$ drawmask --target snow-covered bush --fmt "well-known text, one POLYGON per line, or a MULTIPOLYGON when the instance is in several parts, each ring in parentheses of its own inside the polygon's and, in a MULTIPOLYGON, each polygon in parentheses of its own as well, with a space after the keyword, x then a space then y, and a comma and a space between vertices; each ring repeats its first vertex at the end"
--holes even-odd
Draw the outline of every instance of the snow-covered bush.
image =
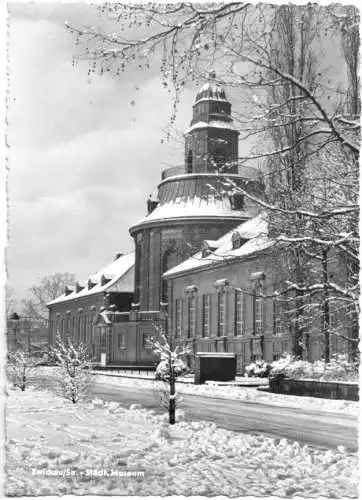
MULTIPOLYGON (((170 373, 170 363, 168 359, 164 359, 159 362, 156 369, 155 376, 156 379, 161 380, 168 381, 170 373)), ((179 359, 175 359, 173 362, 174 375, 176 378, 187 373, 188 369, 187 365, 185 364, 183 360, 179 359)))
POLYGON ((258 360, 250 364, 245 367, 245 376, 248 377, 258 377, 262 378, 264 377, 268 377, 271 369, 271 364, 263 360, 258 360))
POLYGON ((36 368, 38 363, 32 354, 26 351, 19 350, 17 351, 8 353, 7 375, 10 382, 16 387, 20 388, 21 391, 25 391, 26 387, 33 383, 36 377, 36 368))
POLYGON ((358 363, 354 362, 349 362, 347 355, 343 354, 332 355, 330 363, 325 363, 321 360, 310 362, 301 360, 297 360, 288 354, 284 354, 279 360, 272 363, 272 368, 270 374, 273 377, 299 379, 330 380, 342 380, 346 381, 353 380, 358 380, 358 363))
POLYGON ((73 403, 76 403, 84 398, 88 394, 91 380, 90 368, 91 364, 88 352, 88 347, 82 344, 74 345, 70 339, 63 340, 58 334, 56 341, 56 345, 51 351, 51 356, 58 368, 57 373, 58 388, 60 391, 60 395, 73 403))

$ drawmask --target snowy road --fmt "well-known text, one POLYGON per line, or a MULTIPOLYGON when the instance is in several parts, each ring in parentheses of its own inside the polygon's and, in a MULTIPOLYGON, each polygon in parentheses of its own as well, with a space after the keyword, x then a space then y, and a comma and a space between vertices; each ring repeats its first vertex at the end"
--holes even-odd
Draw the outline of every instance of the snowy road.
MULTIPOLYGON (((189 418, 210 421, 230 430, 254 432, 262 432, 269 435, 291 439, 307 444, 326 447, 334 447, 342 445, 353 451, 357 450, 358 441, 357 434, 358 422, 356 417, 348 415, 311 411, 302 412, 298 409, 279 407, 251 402, 234 401, 186 394, 182 394, 182 402, 180 406, 187 411, 189 418)), ((96 396, 104 400, 120 402, 124 404, 139 403, 150 408, 157 408, 157 396, 147 388, 137 386, 129 387, 125 386, 119 387, 102 382, 96 380, 92 393, 96 396)))

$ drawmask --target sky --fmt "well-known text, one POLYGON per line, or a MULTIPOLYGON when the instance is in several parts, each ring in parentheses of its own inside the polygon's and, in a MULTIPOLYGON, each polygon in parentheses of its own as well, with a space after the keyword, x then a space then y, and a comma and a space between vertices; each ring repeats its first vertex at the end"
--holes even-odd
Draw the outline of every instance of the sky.
MULTIPOLYGON (((22 4, 10 3, 9 8, 9 53, 10 91, 7 138, 9 144, 8 157, 9 172, 8 185, 9 204, 8 223, 9 237, 7 255, 8 284, 14 289, 18 299, 26 296, 27 290, 44 276, 59 272, 73 272, 77 279, 85 279, 112 260, 117 251, 129 252, 133 250, 133 242, 127 229, 146 214, 146 199, 151 192, 155 193, 163 168, 183 163, 183 146, 180 142, 160 143, 164 136, 162 129, 168 124, 171 111, 170 95, 162 87, 157 63, 148 71, 137 71, 131 68, 118 77, 94 75, 91 79, 87 74, 88 64, 84 62, 77 66, 72 66, 72 57, 76 50, 73 38, 63 25, 65 21, 78 26, 85 24, 99 25, 101 21, 94 6, 82 4, 22 4)), ((190 123, 195 88, 184 90, 176 125, 179 130, 185 130, 190 123)))

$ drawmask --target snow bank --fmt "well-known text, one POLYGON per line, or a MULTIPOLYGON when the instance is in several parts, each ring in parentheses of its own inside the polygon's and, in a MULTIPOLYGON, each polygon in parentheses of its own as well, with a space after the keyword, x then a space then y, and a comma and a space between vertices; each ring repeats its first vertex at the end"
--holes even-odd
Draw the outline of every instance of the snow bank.
POLYGON ((128 409, 104 401, 103 408, 83 403, 73 405, 49 393, 34 390, 28 392, 10 391, 7 407, 7 432, 6 455, 7 477, 6 492, 7 496, 70 495, 176 495, 231 496, 277 496, 282 497, 301 496, 309 498, 324 496, 337 498, 357 496, 357 454, 349 454, 342 446, 335 450, 322 451, 283 439, 274 439, 259 435, 250 435, 224 430, 211 423, 182 421, 173 426, 166 425, 164 418, 139 406, 128 409))

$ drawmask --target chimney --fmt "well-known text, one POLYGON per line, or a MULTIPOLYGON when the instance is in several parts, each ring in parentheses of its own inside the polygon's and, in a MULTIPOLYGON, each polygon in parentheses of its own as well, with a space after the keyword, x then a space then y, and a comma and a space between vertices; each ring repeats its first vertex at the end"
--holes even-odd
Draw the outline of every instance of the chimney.
POLYGON ((117 260, 124 255, 122 252, 118 252, 115 254, 114 261, 117 260))

